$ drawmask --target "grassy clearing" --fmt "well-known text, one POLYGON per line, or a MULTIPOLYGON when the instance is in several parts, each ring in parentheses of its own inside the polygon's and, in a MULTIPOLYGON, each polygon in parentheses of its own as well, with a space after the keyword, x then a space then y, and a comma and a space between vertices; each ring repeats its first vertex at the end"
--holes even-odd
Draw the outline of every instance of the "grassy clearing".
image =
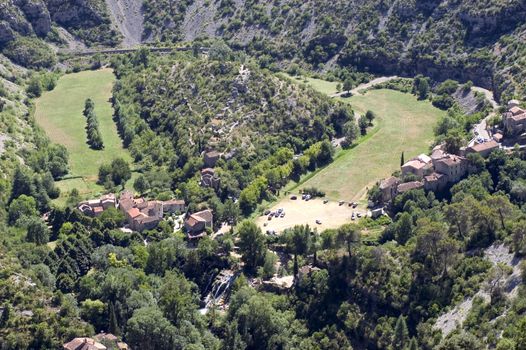
POLYGON ((83 197, 94 195, 102 191, 102 187, 96 184, 99 166, 119 156, 131 162, 130 154, 124 149, 115 124, 112 118, 113 112, 110 100, 115 77, 111 69, 102 69, 95 71, 87 71, 66 75, 61 78, 53 91, 44 93, 36 102, 36 108, 35 117, 38 124, 42 127, 53 142, 65 145, 69 151, 70 161, 70 173, 67 178, 57 183, 63 194, 57 203, 63 203, 64 195, 72 189, 77 188, 83 197), (84 107, 84 103, 87 98, 93 99, 101 133, 105 148, 99 151, 90 149, 87 143, 86 127, 86 120, 82 113, 84 107))
MULTIPOLYGON (((445 113, 435 108, 428 101, 418 101, 414 96, 391 90, 382 89, 370 91, 363 95, 340 99, 351 104, 355 111, 362 114, 369 109, 375 112, 378 116, 374 134, 361 141, 357 146, 351 149, 340 151, 331 164, 315 173, 309 175, 300 182, 299 188, 314 186, 326 192, 328 198, 336 200, 356 200, 364 194, 368 186, 372 186, 378 180, 388 176, 399 168, 401 153, 405 153, 406 160, 423 152, 427 152, 433 139, 433 128, 439 117, 445 113)), ((312 87, 317 88, 317 84, 312 87)))

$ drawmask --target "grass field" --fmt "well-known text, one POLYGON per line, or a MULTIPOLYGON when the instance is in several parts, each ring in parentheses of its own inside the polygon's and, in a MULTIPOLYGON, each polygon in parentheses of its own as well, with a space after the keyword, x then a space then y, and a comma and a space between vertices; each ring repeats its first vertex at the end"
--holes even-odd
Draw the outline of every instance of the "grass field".
MULTIPOLYGON (((427 101, 418 101, 414 96, 392 90, 382 89, 369 91, 364 95, 354 96, 350 98, 342 98, 341 100, 350 103, 355 111, 362 114, 369 109, 377 114, 376 124, 372 131, 372 135, 352 149, 340 151, 333 163, 314 174, 307 175, 301 182, 301 186, 294 186, 292 189, 314 186, 325 192, 328 198, 335 200, 357 200, 365 194, 367 188, 379 180, 388 176, 399 168, 401 153, 404 152, 406 161, 422 152, 427 152, 433 139, 433 128, 439 117, 445 113, 434 107, 427 101)), ((319 88, 320 84, 314 84, 313 88, 319 88)))
POLYGON ((36 108, 35 117, 38 124, 42 127, 53 142, 65 145, 69 152, 70 179, 61 180, 57 183, 63 194, 58 202, 62 202, 64 195, 72 189, 77 188, 83 197, 94 195, 102 191, 102 187, 96 184, 97 176, 100 165, 117 157, 121 157, 129 161, 131 160, 129 153, 124 149, 115 124, 112 118, 113 111, 110 100, 115 77, 111 69, 102 69, 95 71, 87 71, 65 75, 58 82, 56 88, 52 91, 44 93, 36 102, 36 108), (91 150, 86 142, 86 120, 82 113, 84 107, 84 103, 87 98, 91 98, 95 104, 95 112, 98 118, 100 130, 105 148, 102 150, 91 150))

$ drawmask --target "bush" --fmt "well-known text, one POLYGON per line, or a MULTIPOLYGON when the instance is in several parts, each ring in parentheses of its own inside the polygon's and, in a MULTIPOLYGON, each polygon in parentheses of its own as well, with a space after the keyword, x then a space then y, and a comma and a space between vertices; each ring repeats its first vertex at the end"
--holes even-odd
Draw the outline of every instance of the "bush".
POLYGON ((18 37, 7 45, 3 52, 7 57, 17 64, 30 68, 49 68, 55 65, 57 61, 55 53, 44 43, 36 38, 26 37, 18 37))

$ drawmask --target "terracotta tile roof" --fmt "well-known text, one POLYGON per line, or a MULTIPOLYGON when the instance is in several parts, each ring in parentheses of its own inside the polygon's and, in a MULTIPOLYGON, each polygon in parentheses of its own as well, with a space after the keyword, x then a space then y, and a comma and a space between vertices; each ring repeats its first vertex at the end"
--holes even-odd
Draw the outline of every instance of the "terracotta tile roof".
POLYGON ((69 342, 63 345, 64 350, 104 350, 108 349, 102 344, 97 342, 93 339, 84 337, 79 337, 81 338, 76 338, 69 342))
POLYGON ((399 180, 398 178, 392 176, 388 178, 381 181, 379 188, 382 189, 388 188, 396 184, 399 180))
POLYGON ((478 153, 478 152, 482 152, 491 149, 498 148, 499 146, 499 144, 494 140, 490 140, 490 141, 479 144, 476 144, 470 147, 471 150, 478 153))
POLYGON ((515 106, 516 107, 512 107, 509 111, 510 112, 515 116, 516 115, 523 114, 525 111, 519 107, 515 106))
POLYGON ((399 193, 403 193, 413 189, 423 188, 423 183, 419 181, 414 181, 412 182, 403 183, 397 186, 399 187, 397 188, 399 193))
POLYGON ((448 154, 448 155, 436 161, 438 162, 442 162, 448 166, 452 166, 461 163, 461 162, 466 160, 466 158, 459 156, 451 154, 448 154))
POLYGON ((517 122, 526 119, 526 113, 522 113, 520 114, 515 114, 510 117, 512 119, 517 122))
POLYGON ((131 218, 134 218, 140 215, 141 215, 141 213, 139 209, 137 208, 132 208, 128 210, 127 213, 131 218))
POLYGON ((211 150, 213 151, 210 151, 204 154, 208 157, 211 158, 219 157, 220 155, 221 154, 217 151, 215 150, 211 150))
POLYGON ((212 168, 206 168, 201 170, 201 174, 204 175, 208 174, 213 175, 215 174, 215 170, 212 168))
POLYGON ((162 204, 165 205, 185 205, 185 201, 184 200, 172 199, 174 200, 163 201, 162 204))
POLYGON ((433 173, 429 175, 424 177, 427 182, 433 182, 437 181, 446 175, 442 174, 434 172, 435 173, 433 173))
POLYGON ((415 169, 422 169, 426 167, 427 165, 428 164, 417 159, 415 159, 407 162, 402 166, 403 168, 410 167, 414 168, 415 169))
POLYGON ((212 211, 207 209, 193 214, 191 216, 195 217, 197 220, 201 221, 210 222, 213 220, 213 216, 212 211))

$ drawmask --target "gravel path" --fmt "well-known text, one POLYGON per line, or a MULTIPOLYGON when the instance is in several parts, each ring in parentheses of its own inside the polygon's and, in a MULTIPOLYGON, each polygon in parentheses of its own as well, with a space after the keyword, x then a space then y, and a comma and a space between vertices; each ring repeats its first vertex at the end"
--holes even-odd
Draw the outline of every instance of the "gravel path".
POLYGON ((352 95, 361 95, 360 91, 368 89, 376 85, 384 83, 399 78, 398 76, 391 76, 387 77, 383 76, 385 77, 380 77, 372 80, 367 83, 364 83, 359 85, 355 88, 349 91, 344 91, 334 94, 330 95, 330 97, 337 97, 348 94, 349 93, 352 95))
POLYGON ((142 0, 106 0, 107 5, 111 15, 113 22, 122 34, 124 38, 122 44, 122 46, 127 48, 141 45, 144 25, 143 24, 144 20, 142 10, 142 0))

